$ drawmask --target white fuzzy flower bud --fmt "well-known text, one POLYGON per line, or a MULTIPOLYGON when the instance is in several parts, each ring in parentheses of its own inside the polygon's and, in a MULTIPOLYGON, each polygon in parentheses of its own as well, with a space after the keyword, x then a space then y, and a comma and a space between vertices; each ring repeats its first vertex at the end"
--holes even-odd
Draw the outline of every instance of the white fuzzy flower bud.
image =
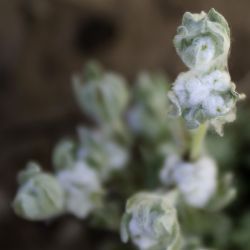
POLYGON ((185 64, 191 69, 202 71, 207 71, 213 67, 223 69, 227 66, 227 58, 229 53, 230 45, 230 32, 229 27, 224 17, 217 12, 212 8, 208 13, 202 12, 199 14, 193 14, 186 12, 183 17, 182 24, 177 30, 177 34, 174 39, 174 44, 176 48, 177 52, 185 64))
POLYGON ((195 128, 205 121, 214 119, 220 117, 224 117, 231 112, 234 111, 236 101, 242 97, 235 92, 235 85, 231 82, 229 73, 225 71, 216 70, 210 73, 201 75, 193 71, 182 73, 178 76, 174 84, 171 92, 169 92, 169 98, 175 107, 176 115, 182 115, 185 120, 188 127, 191 128, 195 128))
POLYGON ((80 160, 84 160, 88 162, 92 166, 96 168, 98 174, 102 180, 106 180, 112 173, 112 172, 120 170, 124 168, 128 160, 128 153, 126 149, 117 143, 106 136, 105 133, 101 133, 101 131, 92 131, 83 127, 78 129, 81 142, 81 146, 78 153, 78 157, 80 160))
POLYGON ((127 89, 125 80, 120 76, 113 73, 103 73, 97 65, 94 66, 98 68, 96 74, 89 74, 94 69, 88 65, 84 76, 75 76, 73 79, 75 95, 80 106, 84 112, 95 120, 100 123, 110 123, 120 118, 126 107, 128 103, 129 98, 129 94, 127 89))
POLYGON ((180 74, 177 78, 172 89, 168 95, 172 104, 172 113, 175 115, 182 115, 188 128, 192 129, 196 128, 202 123, 208 121, 221 136, 223 133, 223 125, 224 123, 233 121, 236 101, 244 98, 244 95, 239 95, 235 90, 235 85, 231 82, 227 67, 227 62, 230 45, 230 32, 226 19, 212 8, 208 13, 202 12, 199 14, 192 14, 188 12, 184 14, 182 24, 177 30, 177 34, 174 39, 174 44, 179 55, 183 61, 191 70, 180 74))
POLYGON ((161 196, 156 194, 146 193, 138 193, 131 198, 127 201, 126 210, 122 220, 121 229, 121 236, 123 241, 127 242, 130 238, 137 247, 142 250, 160 250, 167 249, 165 250, 180 249, 180 236, 178 223, 176 215, 176 210, 167 199, 161 196))
POLYGON ((99 180, 97 175, 95 171, 89 167, 86 163, 82 162, 76 162, 74 167, 70 169, 63 170, 57 173, 57 178, 61 185, 65 193, 66 201, 66 210, 74 215, 79 218, 86 218, 89 214, 97 205, 101 196, 102 192, 99 180))
POLYGON ((44 220, 49 219, 62 213, 64 209, 64 194, 62 188, 56 178, 48 174, 42 173, 40 167, 35 163, 32 162, 28 164, 26 169, 19 174, 19 180, 20 186, 17 193, 13 203, 13 207, 16 214, 23 218, 30 220, 44 220))
POLYGON ((175 156, 167 160, 160 174, 160 179, 164 185, 169 185, 175 183, 187 204, 191 206, 201 208, 207 205, 208 201, 210 201, 216 190, 217 184, 217 167, 215 163, 212 158, 206 157, 201 157, 198 161, 191 163, 182 161, 175 156))

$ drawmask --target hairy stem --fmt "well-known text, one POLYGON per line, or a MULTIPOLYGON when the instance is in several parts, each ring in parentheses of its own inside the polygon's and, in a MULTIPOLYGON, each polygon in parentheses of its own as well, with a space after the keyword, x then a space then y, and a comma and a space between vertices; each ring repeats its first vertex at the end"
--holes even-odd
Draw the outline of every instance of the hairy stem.
POLYGON ((207 130, 207 125, 208 124, 204 123, 199 126, 199 127, 192 136, 191 140, 190 151, 190 159, 194 161, 199 157, 202 149, 203 143, 207 130))

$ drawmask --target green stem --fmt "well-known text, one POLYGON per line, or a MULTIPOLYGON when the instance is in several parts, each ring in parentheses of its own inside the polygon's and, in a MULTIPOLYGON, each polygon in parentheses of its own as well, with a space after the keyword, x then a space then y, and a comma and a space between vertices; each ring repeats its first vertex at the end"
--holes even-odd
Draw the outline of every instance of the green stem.
POLYGON ((190 159, 194 161, 195 160, 199 157, 201 152, 203 143, 207 130, 207 125, 208 124, 204 123, 199 126, 199 127, 192 136, 191 140, 190 151, 190 159))

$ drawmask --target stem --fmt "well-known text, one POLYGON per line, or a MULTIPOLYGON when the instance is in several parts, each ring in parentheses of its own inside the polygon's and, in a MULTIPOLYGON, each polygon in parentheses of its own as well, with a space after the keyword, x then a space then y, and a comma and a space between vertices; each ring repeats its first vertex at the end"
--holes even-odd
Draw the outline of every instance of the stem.
POLYGON ((191 140, 190 151, 190 159, 194 161, 195 160, 199 157, 201 152, 203 143, 207 130, 207 125, 208 124, 204 123, 199 126, 199 127, 192 136, 191 140))
POLYGON ((187 152, 189 155, 190 141, 190 134, 188 130, 187 131, 186 126, 184 123, 182 119, 178 119, 175 123, 173 123, 170 125, 171 133, 176 144, 178 149, 179 149, 179 154, 182 155, 187 155, 187 152))

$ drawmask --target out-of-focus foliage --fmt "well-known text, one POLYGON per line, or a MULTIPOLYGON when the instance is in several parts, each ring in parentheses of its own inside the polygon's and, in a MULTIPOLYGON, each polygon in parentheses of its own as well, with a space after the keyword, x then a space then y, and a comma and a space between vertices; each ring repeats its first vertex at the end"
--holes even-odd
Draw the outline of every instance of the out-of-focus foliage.
MULTIPOLYGON (((144 190, 163 194, 170 191, 171 206, 175 206, 181 228, 183 250, 201 250, 205 245, 209 249, 245 249, 244 245, 249 244, 247 233, 249 226, 247 214, 242 221, 230 216, 237 213, 237 206, 229 203, 235 198, 236 191, 232 173, 239 162, 232 156, 240 152, 241 146, 240 141, 235 140, 237 133, 227 134, 224 139, 209 134, 204 152, 208 151, 217 160, 220 171, 216 178, 217 166, 213 165, 212 169, 218 185, 212 185, 212 191, 208 194, 206 189, 200 189, 198 183, 195 187, 201 199, 206 198, 201 206, 190 206, 188 198, 188 183, 179 187, 175 184, 181 177, 181 173, 175 173, 175 178, 165 186, 162 185, 162 174, 173 154, 178 155, 185 154, 190 139, 188 135, 183 134, 183 123, 168 117, 169 104, 165 93, 170 87, 169 81, 163 74, 142 72, 138 77, 135 85, 126 91, 126 103, 116 97, 121 95, 117 88, 112 89, 112 93, 106 95, 108 106, 103 106, 100 102, 104 96, 97 94, 89 96, 96 110, 91 113, 84 109, 82 102, 78 102, 87 115, 96 114, 92 117, 96 124, 93 128, 79 126, 76 138, 66 138, 60 141, 55 147, 52 158, 55 173, 53 178, 60 184, 60 192, 64 192, 63 199, 64 208, 57 215, 64 213, 69 213, 81 219, 87 219, 89 230, 102 230, 107 233, 111 233, 119 237, 120 224, 126 201, 129 197, 137 192, 144 190), (109 105, 117 105, 118 110, 114 119, 103 119, 103 112, 108 114, 109 105), (221 210, 230 204, 225 213, 221 210), (116 104, 121 101, 123 105, 116 104), (218 149, 213 146, 218 144, 218 149)), ((100 243, 100 250, 126 250, 136 249, 130 244, 123 245, 119 240, 107 240, 100 243)), ((97 83, 92 81, 92 77, 96 80, 96 75, 85 74, 84 81, 78 83, 83 90, 75 94, 81 99, 85 94, 85 84, 91 88, 91 84, 101 84, 102 79, 97 83)), ((120 77, 113 73, 106 73, 96 65, 96 70, 104 75, 108 74, 114 80, 111 84, 121 84, 120 77)), ((244 119, 239 118, 239 124, 233 125, 243 127, 246 135, 250 133, 244 119)), ((190 164, 189 176, 191 181, 193 177, 192 167, 200 167, 197 161, 197 164, 190 164)), ((244 183, 240 183, 240 189, 244 190, 244 183)), ((138 239, 133 240, 138 245, 138 239)), ((107 85, 104 81, 102 88, 107 85)), ((131 238, 135 237, 128 232, 131 238)), ((39 205, 42 200, 37 200, 39 205)), ((148 231, 141 225, 144 231, 148 231)), ((79 75, 78 79, 82 79, 79 75)), ((153 236, 155 232, 151 232, 153 236)))

